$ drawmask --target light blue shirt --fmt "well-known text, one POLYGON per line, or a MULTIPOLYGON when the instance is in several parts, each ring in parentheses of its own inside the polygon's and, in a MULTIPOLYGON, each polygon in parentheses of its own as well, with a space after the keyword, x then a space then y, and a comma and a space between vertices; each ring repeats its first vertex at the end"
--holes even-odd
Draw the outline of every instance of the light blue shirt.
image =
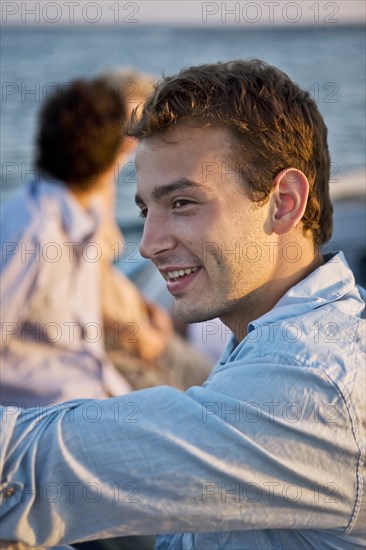
POLYGON ((184 393, 169 387, 154 388, 103 401, 78 400, 43 410, 3 410, 1 437, 2 449, 2 538, 46 546, 86 539, 124 535, 162 533, 157 542, 158 550, 177 549, 283 550, 359 549, 365 546, 365 322, 363 318, 364 303, 343 255, 339 253, 287 292, 272 310, 249 325, 249 334, 238 344, 231 339, 220 362, 202 387, 193 387, 184 393))
POLYGON ((0 219, 1 257, 1 333, 0 356, 2 365, 0 402, 4 405, 19 405, 25 407, 41 406, 81 397, 103 398, 128 392, 131 388, 109 361, 105 353, 102 332, 99 280, 99 265, 103 252, 95 237, 99 224, 100 215, 97 208, 87 211, 83 209, 63 183, 29 182, 2 207, 0 219))

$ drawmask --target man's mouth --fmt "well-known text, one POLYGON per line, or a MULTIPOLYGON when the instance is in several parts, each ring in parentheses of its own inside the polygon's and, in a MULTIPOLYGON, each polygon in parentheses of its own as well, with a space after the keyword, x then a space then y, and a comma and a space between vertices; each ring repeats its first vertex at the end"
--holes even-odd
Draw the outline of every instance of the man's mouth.
POLYGON ((168 291, 172 294, 176 296, 184 292, 199 275, 202 266, 195 266, 184 268, 180 268, 176 265, 177 266, 172 265, 172 266, 161 267, 159 271, 166 281, 168 291))
POLYGON ((166 273, 164 273, 164 275, 167 281, 176 281, 197 271, 199 267, 194 267, 192 268, 183 269, 172 271, 170 271, 166 273))

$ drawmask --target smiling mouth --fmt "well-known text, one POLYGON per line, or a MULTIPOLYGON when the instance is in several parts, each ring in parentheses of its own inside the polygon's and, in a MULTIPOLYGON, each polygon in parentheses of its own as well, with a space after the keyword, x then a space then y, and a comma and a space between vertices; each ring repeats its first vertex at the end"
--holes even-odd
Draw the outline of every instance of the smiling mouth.
POLYGON ((198 270, 198 267, 194 267, 192 268, 182 269, 180 270, 164 273, 164 278, 168 281, 177 281, 185 277, 190 275, 198 270))

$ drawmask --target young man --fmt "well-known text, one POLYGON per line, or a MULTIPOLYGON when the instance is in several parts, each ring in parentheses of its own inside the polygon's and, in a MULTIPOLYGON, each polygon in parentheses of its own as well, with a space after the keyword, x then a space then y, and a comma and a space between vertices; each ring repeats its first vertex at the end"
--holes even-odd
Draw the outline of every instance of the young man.
POLYGON ((129 133, 141 140, 137 157, 138 181, 136 200, 146 221, 141 251, 156 264, 175 299, 177 312, 187 323, 218 317, 235 333, 218 365, 204 386, 191 388, 184 394, 169 388, 157 388, 133 394, 133 404, 124 397, 99 403, 98 424, 85 421, 85 402, 70 403, 48 412, 48 430, 33 411, 24 422, 33 427, 32 442, 24 450, 16 446, 16 439, 22 432, 22 413, 8 410, 4 440, 8 455, 3 466, 9 492, 4 524, 7 537, 50 545, 100 535, 160 532, 157 549, 227 548, 233 550, 323 548, 356 549, 365 544, 365 504, 363 420, 365 416, 365 389, 363 300, 342 254, 323 258, 319 248, 331 235, 332 209, 328 194, 329 164, 325 125, 312 99, 283 73, 260 62, 236 62, 189 68, 159 84, 129 133), (54 480, 74 484, 73 505, 62 490, 51 505, 41 491, 54 480), (94 482, 100 495, 91 503, 82 498, 82 488, 94 482), (20 522, 26 516, 30 536, 20 522), (47 460, 47 470, 33 472, 47 460), (118 448, 121 455, 117 465, 114 459, 118 448), (20 462, 27 474, 17 470, 20 462))

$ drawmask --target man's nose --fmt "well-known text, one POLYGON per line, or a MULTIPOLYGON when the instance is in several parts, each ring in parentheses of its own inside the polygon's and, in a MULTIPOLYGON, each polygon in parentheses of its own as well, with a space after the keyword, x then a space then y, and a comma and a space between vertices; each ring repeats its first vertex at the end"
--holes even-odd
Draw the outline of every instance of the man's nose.
POLYGON ((165 223, 161 216, 149 212, 146 217, 142 239, 140 243, 140 252, 143 257, 153 260, 161 253, 174 249, 176 242, 172 234, 171 229, 168 223, 165 223))

